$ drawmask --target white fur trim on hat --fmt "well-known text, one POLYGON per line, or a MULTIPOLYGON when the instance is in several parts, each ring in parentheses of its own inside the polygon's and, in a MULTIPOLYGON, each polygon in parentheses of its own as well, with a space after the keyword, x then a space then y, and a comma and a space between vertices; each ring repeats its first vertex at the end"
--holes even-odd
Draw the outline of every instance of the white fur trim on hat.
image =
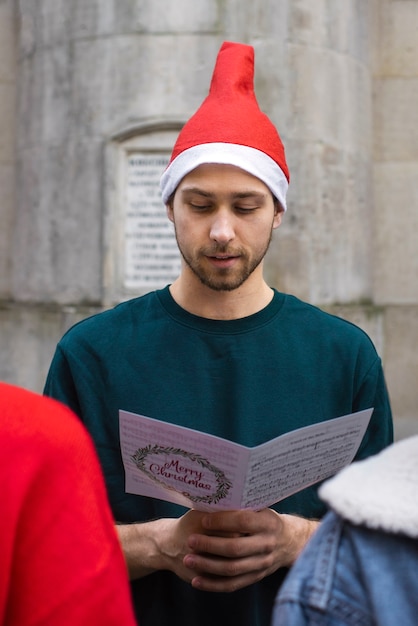
POLYGON ((200 165, 210 163, 234 165, 253 175, 265 183, 275 197, 280 203, 283 209, 286 210, 286 195, 288 187, 288 182, 284 173, 274 160, 262 151, 243 145, 228 143, 208 143, 194 146, 180 153, 168 166, 161 177, 160 184, 163 202, 166 203, 171 195, 176 189, 181 180, 189 173, 200 165))

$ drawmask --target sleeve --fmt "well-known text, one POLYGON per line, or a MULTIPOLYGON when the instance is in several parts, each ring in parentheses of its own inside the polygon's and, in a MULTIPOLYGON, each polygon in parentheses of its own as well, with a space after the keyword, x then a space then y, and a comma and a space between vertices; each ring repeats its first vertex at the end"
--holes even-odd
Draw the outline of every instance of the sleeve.
POLYGON ((385 382, 384 375, 380 358, 378 356, 364 378, 354 400, 354 411, 359 411, 367 408, 374 407, 373 413, 368 428, 355 458, 357 460, 376 454, 393 442, 393 426, 392 415, 388 391, 385 382))
MULTIPOLYGON (((41 396, 43 412, 43 427, 28 436, 20 468, 21 504, 16 527, 8 609, 9 623, 22 625, 39 623, 45 626, 79 626, 99 623, 103 626, 132 626, 136 623, 133 613, 127 571, 108 503, 103 478, 92 442, 79 420, 66 407, 41 396)), ((33 412, 30 416, 32 424, 37 416, 33 412)))
POLYGON ((78 394, 73 379, 70 367, 60 344, 58 344, 49 369, 43 393, 48 396, 61 402, 67 406, 77 415, 81 418, 81 411, 78 399, 78 394))

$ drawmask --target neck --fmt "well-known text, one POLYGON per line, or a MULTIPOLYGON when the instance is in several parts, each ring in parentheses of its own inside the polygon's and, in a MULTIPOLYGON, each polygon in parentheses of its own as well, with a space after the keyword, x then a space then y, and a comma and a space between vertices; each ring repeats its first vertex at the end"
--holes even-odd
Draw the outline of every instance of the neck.
POLYGON ((182 273, 178 279, 170 286, 170 293, 177 304, 190 313, 209 319, 226 320, 239 319, 257 313, 268 305, 273 297, 273 291, 262 278, 257 280, 252 274, 243 285, 232 291, 216 291, 204 285, 195 277, 182 273))

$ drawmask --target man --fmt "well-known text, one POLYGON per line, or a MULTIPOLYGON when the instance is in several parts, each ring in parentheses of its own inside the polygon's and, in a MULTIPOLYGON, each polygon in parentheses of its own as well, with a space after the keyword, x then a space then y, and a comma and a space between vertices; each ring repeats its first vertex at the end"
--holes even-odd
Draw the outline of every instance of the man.
POLYGON ((254 52, 250 46, 225 42, 220 50, 207 99, 180 132, 168 167, 161 178, 162 197, 175 230, 183 261, 180 277, 171 285, 82 322, 68 332, 57 347, 45 391, 70 405, 86 424, 96 442, 107 481, 109 494, 131 577, 138 616, 143 626, 168 623, 186 625, 269 624, 276 589, 315 528, 324 510, 313 486, 269 509, 202 514, 164 502, 125 493, 118 430, 118 413, 121 409, 199 429, 251 447, 296 428, 373 406, 375 411, 357 457, 364 457, 385 447, 392 439, 391 416, 380 361, 368 337, 354 326, 269 287, 263 279, 263 263, 273 230, 280 225, 286 206, 286 192, 289 178, 282 141, 270 120, 260 111, 253 90, 254 52))
POLYGON ((127 572, 115 529, 97 456, 89 436, 75 415, 59 403, 15 386, 0 382, 0 488, 2 496, 0 523, 0 626, 85 626, 90 623, 105 626, 133 626, 136 622, 132 607, 127 572))
POLYGON ((322 486, 319 493, 331 510, 291 571, 277 598, 272 626, 307 626, 311 624, 318 626, 391 626, 397 623, 407 626, 417 625, 418 605, 418 436, 413 436, 392 445, 371 458, 352 464, 322 486))

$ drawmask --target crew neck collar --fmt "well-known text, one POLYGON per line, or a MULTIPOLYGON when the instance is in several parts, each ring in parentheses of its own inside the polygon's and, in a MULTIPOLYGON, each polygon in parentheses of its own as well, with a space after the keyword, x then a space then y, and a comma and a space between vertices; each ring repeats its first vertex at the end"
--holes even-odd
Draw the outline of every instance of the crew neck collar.
POLYGON ((246 332, 267 323, 278 313, 282 306, 285 298, 284 294, 279 293, 277 290, 273 289, 273 298, 267 306, 255 313, 245 317, 229 320, 217 320, 201 317, 189 312, 176 303, 170 292, 169 285, 156 292, 161 305, 170 316, 179 323, 194 329, 209 332, 224 334, 246 332))

